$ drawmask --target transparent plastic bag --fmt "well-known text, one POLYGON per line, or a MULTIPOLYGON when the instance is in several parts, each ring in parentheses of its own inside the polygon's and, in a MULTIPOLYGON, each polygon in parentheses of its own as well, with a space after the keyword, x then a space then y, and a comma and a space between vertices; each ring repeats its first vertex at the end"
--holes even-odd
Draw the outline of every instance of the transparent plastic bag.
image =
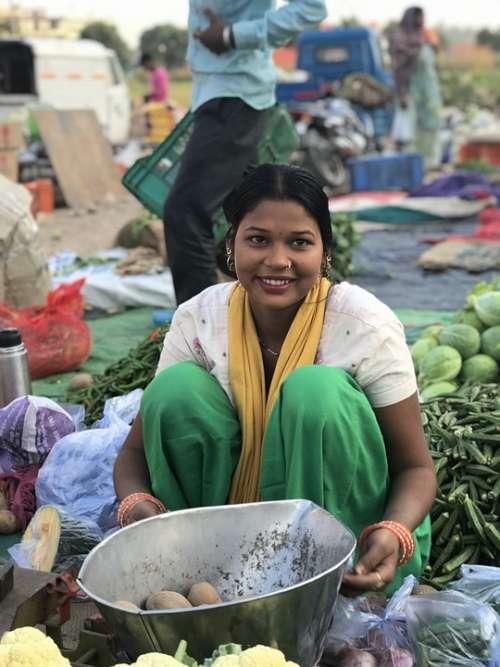
POLYGON ((407 601, 417 583, 416 577, 408 576, 386 605, 381 597, 363 597, 352 599, 339 596, 337 603, 333 624, 329 632, 326 644, 328 652, 333 654, 340 666, 355 664, 354 660, 364 661, 369 665, 369 657, 358 654, 368 653, 374 656, 378 667, 412 667, 414 663, 409 639, 407 635, 405 610, 407 601))
POLYGON ((456 591, 446 591, 423 596, 413 596, 407 602, 406 607, 408 631, 416 655, 417 667, 492 667, 497 663, 500 641, 500 618, 492 607, 456 591))
POLYGON ((456 590, 470 596, 479 602, 483 602, 488 604, 494 608, 496 612, 500 614, 500 567, 476 565, 462 565, 461 570, 462 578, 449 585, 449 589, 456 590))
POLYGON ((117 501, 113 481, 113 466, 130 428, 130 424, 138 413, 143 390, 137 389, 125 396, 106 400, 103 418, 94 424, 93 428, 71 434, 61 439, 53 448, 39 472, 35 488, 37 499, 37 505, 57 505, 71 514, 87 519, 96 523, 103 532, 116 526, 117 501))

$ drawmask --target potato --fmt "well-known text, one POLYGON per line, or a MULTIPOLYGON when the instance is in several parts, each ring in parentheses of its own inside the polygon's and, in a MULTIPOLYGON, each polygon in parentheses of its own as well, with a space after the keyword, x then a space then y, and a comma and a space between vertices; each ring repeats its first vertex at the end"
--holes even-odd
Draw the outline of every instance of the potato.
POLYGON ((68 384, 68 388, 70 391, 82 389, 86 388, 92 385, 93 381, 93 377, 90 373, 81 372, 75 374, 69 382, 68 384))
POLYGON ((112 603, 115 605, 120 607, 124 609, 133 610, 139 610, 139 607, 133 603, 129 601, 123 600, 119 600, 112 603))
POLYGON ((188 595, 188 600, 192 606, 220 604, 221 599, 217 591, 209 582, 204 581, 193 584, 188 595))
POLYGON ((0 494, 0 510, 8 510, 9 508, 9 504, 5 496, 1 491, 0 494))
POLYGON ((11 511, 4 509, 0 510, 0 534, 12 534, 17 532, 18 530, 17 520, 15 516, 11 511))
POLYGON ((184 596, 174 591, 166 591, 161 591, 150 594, 147 599, 145 605, 147 610, 158 609, 173 609, 190 608, 192 605, 184 596))

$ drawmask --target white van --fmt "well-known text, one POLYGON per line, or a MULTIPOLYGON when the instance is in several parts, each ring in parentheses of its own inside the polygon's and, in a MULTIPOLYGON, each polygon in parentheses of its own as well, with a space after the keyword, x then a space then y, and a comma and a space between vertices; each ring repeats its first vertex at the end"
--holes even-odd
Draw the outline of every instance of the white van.
POLYGON ((29 38, 21 40, 0 40, 0 113, 22 109, 31 101, 50 106, 58 110, 94 109, 105 134, 112 144, 120 144, 128 141, 131 119, 130 99, 124 74, 115 52, 92 40, 76 40, 29 38))

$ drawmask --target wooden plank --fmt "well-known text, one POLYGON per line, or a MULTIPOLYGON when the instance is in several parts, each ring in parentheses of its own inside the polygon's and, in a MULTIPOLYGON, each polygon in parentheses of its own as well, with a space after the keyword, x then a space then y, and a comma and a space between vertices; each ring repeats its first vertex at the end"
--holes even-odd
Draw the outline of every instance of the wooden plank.
POLYGON ((55 580, 56 575, 18 567, 14 566, 14 587, 5 597, 0 606, 0 636, 7 630, 26 625, 35 625, 44 621, 47 607, 47 595, 45 587, 48 582, 55 580))
POLYGON ((103 134, 94 111, 90 110, 58 111, 54 110, 35 110, 34 114, 40 133, 68 206, 78 209, 98 206, 125 195, 126 191, 121 184, 117 167, 114 163, 111 146, 103 134))

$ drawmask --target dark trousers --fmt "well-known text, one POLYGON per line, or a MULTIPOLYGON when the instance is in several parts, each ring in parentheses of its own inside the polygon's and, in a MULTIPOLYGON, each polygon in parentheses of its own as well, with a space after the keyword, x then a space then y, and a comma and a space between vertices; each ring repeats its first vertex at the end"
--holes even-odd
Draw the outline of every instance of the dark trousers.
POLYGON ((163 217, 169 265, 173 276, 177 304, 184 302, 216 282, 216 266, 213 230, 214 215, 220 207, 225 197, 239 181, 248 165, 257 162, 259 142, 265 128, 266 112, 253 109, 238 98, 216 98, 205 103, 195 112, 193 130, 184 152, 177 177, 165 204, 163 217))

